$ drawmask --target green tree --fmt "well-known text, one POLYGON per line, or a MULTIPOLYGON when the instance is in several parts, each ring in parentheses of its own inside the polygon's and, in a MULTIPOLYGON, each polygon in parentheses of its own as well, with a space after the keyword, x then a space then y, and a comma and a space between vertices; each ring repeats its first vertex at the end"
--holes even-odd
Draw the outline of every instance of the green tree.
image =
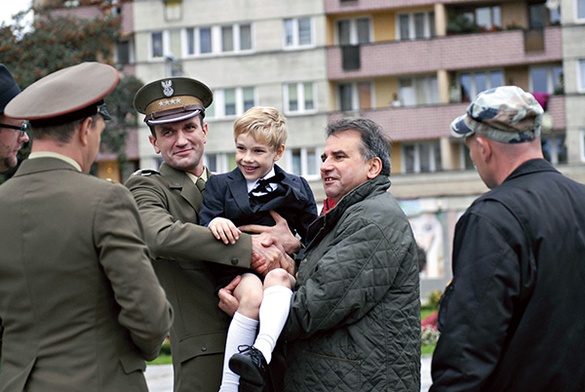
MULTIPOLYGON (((59 69, 86 61, 98 61, 112 64, 113 52, 116 43, 121 33, 121 16, 117 16, 110 12, 111 2, 107 0, 81 0, 79 5, 101 11, 97 17, 87 18, 54 13, 55 9, 62 8, 65 3, 61 0, 52 0, 42 9, 35 9, 35 16, 31 26, 24 26, 24 16, 31 10, 26 10, 16 15, 11 25, 0 24, 0 61, 6 65, 18 83, 23 89, 37 80, 59 69)), ((120 161, 125 158, 125 138, 127 126, 136 125, 136 115, 132 105, 132 99, 135 93, 142 84, 137 78, 122 75, 119 86, 105 99, 113 119, 102 135, 103 145, 109 152, 117 153, 120 161)), ((23 149, 25 156, 28 149, 23 149)))

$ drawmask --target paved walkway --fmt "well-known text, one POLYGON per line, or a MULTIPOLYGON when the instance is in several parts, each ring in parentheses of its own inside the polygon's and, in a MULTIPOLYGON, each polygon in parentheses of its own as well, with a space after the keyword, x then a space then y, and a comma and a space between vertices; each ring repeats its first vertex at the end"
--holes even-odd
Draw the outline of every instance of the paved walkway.
MULTIPOLYGON (((172 365, 152 365, 147 367, 146 372, 146 377, 150 392, 172 392, 173 377, 172 376, 172 365)), ((431 384, 430 370, 431 356, 424 356, 421 361, 421 392, 427 392, 431 384)))

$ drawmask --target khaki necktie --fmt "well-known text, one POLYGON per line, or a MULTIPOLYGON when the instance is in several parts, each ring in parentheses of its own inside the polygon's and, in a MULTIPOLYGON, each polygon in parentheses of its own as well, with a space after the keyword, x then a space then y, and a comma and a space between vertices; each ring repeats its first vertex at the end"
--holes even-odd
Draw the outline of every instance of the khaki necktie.
POLYGON ((196 187, 201 191, 199 192, 203 193, 205 189, 205 182, 202 178, 198 178, 196 182, 196 187))

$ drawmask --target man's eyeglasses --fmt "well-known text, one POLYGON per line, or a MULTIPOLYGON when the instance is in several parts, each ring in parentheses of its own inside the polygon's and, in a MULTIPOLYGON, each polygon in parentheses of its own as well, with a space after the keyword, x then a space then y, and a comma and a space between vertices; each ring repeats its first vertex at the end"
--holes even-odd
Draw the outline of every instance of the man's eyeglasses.
POLYGON ((25 121, 19 126, 8 124, 0 123, 0 128, 4 128, 8 129, 19 130, 20 132, 20 137, 24 137, 29 128, 29 123, 25 121))

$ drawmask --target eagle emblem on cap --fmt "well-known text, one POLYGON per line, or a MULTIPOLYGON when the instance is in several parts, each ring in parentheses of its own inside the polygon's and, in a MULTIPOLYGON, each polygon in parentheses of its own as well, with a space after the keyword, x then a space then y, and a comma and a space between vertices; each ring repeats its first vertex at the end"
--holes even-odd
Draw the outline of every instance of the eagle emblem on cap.
POLYGON ((163 94, 167 97, 169 97, 173 95, 174 94, 174 90, 172 86, 172 81, 170 80, 164 80, 160 82, 163 89, 163 94))

